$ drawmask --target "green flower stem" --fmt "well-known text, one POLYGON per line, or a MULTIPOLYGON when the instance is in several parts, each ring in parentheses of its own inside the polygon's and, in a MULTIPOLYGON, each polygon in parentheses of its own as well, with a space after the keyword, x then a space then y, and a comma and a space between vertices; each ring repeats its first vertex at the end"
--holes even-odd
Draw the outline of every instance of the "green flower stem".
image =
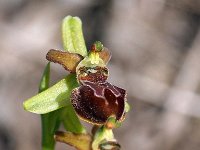
MULTIPOLYGON (((46 114, 42 114, 41 116, 42 128, 42 150, 54 150, 55 144, 54 135, 55 131, 59 128, 60 122, 58 118, 58 110, 46 114)), ((49 62, 45 68, 43 75, 40 82, 39 89, 39 93, 46 90, 49 86, 50 74, 50 64, 49 62)))
POLYGON ((59 127, 60 125, 60 121, 58 116, 59 114, 59 110, 56 110, 56 111, 45 114, 43 114, 41 115, 42 127, 42 150, 54 150, 55 145, 54 134, 59 127))

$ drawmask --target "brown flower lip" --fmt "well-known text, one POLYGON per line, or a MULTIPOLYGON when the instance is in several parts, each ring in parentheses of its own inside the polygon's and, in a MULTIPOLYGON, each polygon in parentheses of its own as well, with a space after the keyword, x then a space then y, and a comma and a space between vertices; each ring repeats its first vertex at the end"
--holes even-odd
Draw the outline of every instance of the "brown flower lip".
POLYGON ((122 121, 124 117, 125 101, 126 91, 123 89, 113 85, 107 82, 101 83, 96 83, 88 81, 84 81, 81 86, 73 90, 71 96, 71 100, 72 104, 75 109, 76 113, 78 114, 80 118, 91 123, 99 125, 101 124, 105 124, 107 120, 110 116, 115 116, 118 121, 122 121))

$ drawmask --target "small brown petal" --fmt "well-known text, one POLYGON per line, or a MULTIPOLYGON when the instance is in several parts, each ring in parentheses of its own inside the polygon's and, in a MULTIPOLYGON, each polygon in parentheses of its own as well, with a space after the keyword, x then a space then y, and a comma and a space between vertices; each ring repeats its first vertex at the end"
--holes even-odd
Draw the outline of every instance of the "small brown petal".
POLYGON ((104 47, 104 49, 100 52, 99 53, 100 58, 105 62, 106 65, 110 60, 112 55, 110 51, 109 52, 108 48, 104 47))

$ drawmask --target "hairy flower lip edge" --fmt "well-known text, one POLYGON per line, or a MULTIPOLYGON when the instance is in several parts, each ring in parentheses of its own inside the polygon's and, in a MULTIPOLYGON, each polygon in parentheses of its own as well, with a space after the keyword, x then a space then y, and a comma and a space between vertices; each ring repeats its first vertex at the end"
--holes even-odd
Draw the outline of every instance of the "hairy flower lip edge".
MULTIPOLYGON (((80 108, 77 108, 77 101, 81 102, 80 98, 78 101, 78 95, 79 97, 80 95, 80 87, 83 87, 83 85, 80 86, 72 90, 71 96, 70 99, 73 106, 77 115, 79 116, 79 118, 85 121, 94 125, 105 125, 107 121, 107 120, 109 117, 108 115, 105 120, 100 122, 100 121, 98 122, 91 119, 94 116, 90 116, 90 118, 87 118, 88 112, 84 110, 83 114, 80 114, 80 111, 76 111, 80 108)), ((125 118, 126 113, 125 110, 125 104, 127 100, 126 97, 127 94, 125 90, 116 86, 115 86, 111 84, 114 87, 119 89, 124 90, 124 93, 120 93, 121 95, 119 95, 118 94, 118 99, 121 96, 121 97, 123 100, 123 104, 124 104, 122 109, 123 111, 121 113, 120 117, 117 119, 115 119, 119 122, 122 122, 125 118)), ((111 114, 110 116, 115 116, 120 110, 117 110, 119 111, 114 113, 116 114, 111 114)), ((114 98, 116 98, 115 100, 117 101, 117 97, 114 98)), ((86 109, 86 108, 81 107, 81 108, 86 109)), ((80 107, 79 105, 78 107, 80 107)), ((97 107, 99 107, 98 105, 97 107)), ((97 117, 98 119, 98 116, 97 117)))

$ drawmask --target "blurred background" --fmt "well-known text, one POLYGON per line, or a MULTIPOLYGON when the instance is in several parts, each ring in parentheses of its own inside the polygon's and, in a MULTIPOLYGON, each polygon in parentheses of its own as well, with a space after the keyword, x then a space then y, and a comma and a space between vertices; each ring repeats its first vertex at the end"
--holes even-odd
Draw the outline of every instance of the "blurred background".
MULTIPOLYGON (((62 20, 66 15, 79 16, 83 22, 83 29, 86 42, 88 47, 96 40, 100 40, 111 50, 113 55, 109 64, 110 74, 109 82, 128 90, 128 101, 132 108, 121 128, 115 130, 116 137, 122 146, 123 150, 200 150, 200 0, 88 0, 0 0, 0 105, 0 150, 39 150, 41 137, 40 132, 40 116, 24 111, 22 105, 23 101, 37 93, 39 81, 46 63, 45 56, 48 50, 52 48, 62 49, 60 25, 62 20)), ((52 84, 56 83, 66 75, 66 72, 61 66, 52 64, 52 84)), ((55 150, 74 149, 58 142, 55 150)))

